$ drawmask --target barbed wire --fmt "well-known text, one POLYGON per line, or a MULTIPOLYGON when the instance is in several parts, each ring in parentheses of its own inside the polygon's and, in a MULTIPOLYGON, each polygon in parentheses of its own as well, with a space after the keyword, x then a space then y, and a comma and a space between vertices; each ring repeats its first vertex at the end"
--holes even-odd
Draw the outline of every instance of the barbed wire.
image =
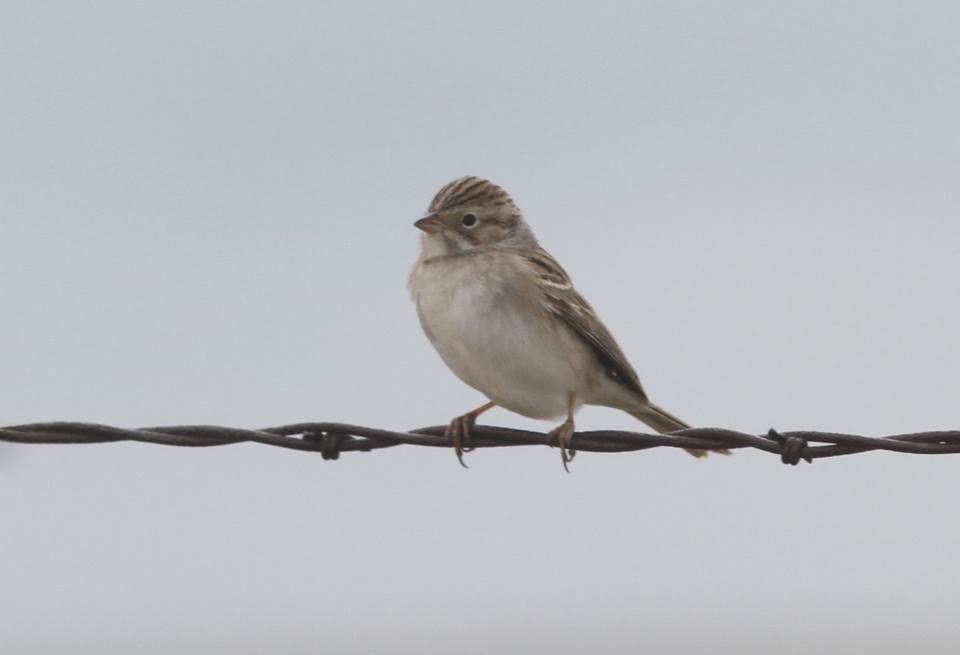
MULTIPOLYGON (((445 434, 446 426, 434 426, 401 432, 333 422, 300 423, 260 429, 247 429, 202 425, 167 426, 126 429, 100 424, 72 422, 46 422, 0 427, 0 441, 39 444, 82 444, 129 441, 187 447, 207 447, 249 442, 296 450, 318 452, 327 460, 336 460, 343 452, 370 451, 404 445, 451 448, 452 444, 445 434)), ((876 437, 817 431, 795 431, 781 432, 771 429, 763 436, 718 428, 692 428, 667 434, 653 434, 614 430, 582 431, 573 436, 570 446, 573 451, 613 453, 637 451, 661 447, 708 449, 724 448, 732 450, 750 448, 778 455, 784 464, 795 465, 802 461, 881 450, 913 454, 960 454, 960 431, 936 431, 876 437)), ((490 426, 476 425, 468 445, 470 449, 534 445, 555 446, 554 438, 545 433, 490 426)))

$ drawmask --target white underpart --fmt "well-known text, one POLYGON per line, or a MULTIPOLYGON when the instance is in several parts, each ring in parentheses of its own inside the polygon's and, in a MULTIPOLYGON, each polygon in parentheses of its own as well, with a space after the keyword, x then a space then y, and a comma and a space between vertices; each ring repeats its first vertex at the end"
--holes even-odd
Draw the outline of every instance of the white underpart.
POLYGON ((422 325, 428 337, 447 365, 459 378, 498 405, 531 418, 556 418, 566 415, 569 394, 574 393, 577 405, 590 403, 600 387, 609 395, 611 382, 582 341, 543 307, 536 286, 536 276, 522 273, 523 261, 508 256, 484 253, 457 258, 440 258, 418 262, 410 277, 410 287, 422 325))

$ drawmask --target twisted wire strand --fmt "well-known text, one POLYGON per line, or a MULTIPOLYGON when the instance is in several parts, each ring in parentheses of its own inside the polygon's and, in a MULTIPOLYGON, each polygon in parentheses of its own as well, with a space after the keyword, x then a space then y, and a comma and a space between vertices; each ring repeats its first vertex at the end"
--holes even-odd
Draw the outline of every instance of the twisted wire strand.
MULTIPOLYGON (((248 429, 203 425, 165 426, 126 429, 100 424, 72 422, 46 422, 0 427, 0 441, 40 444, 76 444, 132 441, 172 446, 205 447, 251 442, 283 448, 320 453, 324 459, 336 460, 342 452, 369 451, 403 445, 438 447, 451 447, 450 440, 444 436, 446 426, 433 426, 407 431, 394 431, 334 422, 306 422, 259 429, 248 429)), ((841 433, 810 431, 778 432, 772 429, 764 435, 755 435, 722 428, 692 428, 667 434, 656 434, 609 430, 577 432, 572 438, 571 449, 577 451, 613 453, 635 451, 661 447, 712 449, 716 448, 739 449, 750 448, 778 455, 784 464, 795 465, 802 461, 881 450, 913 454, 960 454, 960 430, 936 431, 875 437, 841 433)), ((538 445, 555 446, 552 437, 545 433, 499 427, 476 425, 473 430, 469 448, 485 448, 538 445)))

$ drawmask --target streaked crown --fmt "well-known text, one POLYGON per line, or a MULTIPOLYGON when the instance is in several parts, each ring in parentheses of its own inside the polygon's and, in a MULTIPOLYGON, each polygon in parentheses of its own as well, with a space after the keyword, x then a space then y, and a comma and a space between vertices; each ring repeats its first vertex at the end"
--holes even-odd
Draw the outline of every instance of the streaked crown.
POLYGON ((429 212, 441 212, 459 207, 476 206, 501 206, 508 205, 516 207, 512 199, 506 191, 499 186, 487 180, 473 176, 466 176, 453 181, 442 187, 433 199, 429 207, 429 212))

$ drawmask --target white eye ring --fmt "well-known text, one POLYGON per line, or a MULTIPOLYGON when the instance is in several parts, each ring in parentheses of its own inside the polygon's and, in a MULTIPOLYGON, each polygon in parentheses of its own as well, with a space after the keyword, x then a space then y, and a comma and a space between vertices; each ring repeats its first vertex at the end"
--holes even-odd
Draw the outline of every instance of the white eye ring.
POLYGON ((471 228, 475 226, 478 222, 478 218, 476 214, 472 213, 466 213, 461 217, 461 222, 464 227, 471 228))

